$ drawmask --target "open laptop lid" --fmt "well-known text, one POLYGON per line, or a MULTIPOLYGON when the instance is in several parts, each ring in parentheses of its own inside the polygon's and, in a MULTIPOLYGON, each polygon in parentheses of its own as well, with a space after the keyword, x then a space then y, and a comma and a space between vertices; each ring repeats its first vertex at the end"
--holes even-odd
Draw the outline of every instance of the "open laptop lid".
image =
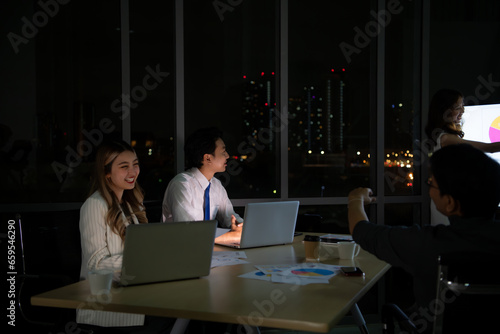
POLYGON ((123 255, 122 271, 119 284, 123 286, 195 278, 209 275, 212 257, 216 225, 216 220, 210 221, 200 221, 165 223, 131 224, 127 227, 123 255))
POLYGON ((248 248, 284 244, 293 242, 295 228, 299 205, 299 201, 285 201, 283 202, 249 203, 245 207, 244 223, 239 248, 248 248))

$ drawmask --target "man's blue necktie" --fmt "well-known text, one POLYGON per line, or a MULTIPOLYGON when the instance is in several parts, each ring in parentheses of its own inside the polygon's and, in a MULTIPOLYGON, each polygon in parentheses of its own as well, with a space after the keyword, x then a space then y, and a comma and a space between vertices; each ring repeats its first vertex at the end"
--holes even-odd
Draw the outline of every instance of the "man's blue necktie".
POLYGON ((209 184, 205 190, 204 197, 204 220, 210 220, 210 197, 209 199, 210 182, 209 184))

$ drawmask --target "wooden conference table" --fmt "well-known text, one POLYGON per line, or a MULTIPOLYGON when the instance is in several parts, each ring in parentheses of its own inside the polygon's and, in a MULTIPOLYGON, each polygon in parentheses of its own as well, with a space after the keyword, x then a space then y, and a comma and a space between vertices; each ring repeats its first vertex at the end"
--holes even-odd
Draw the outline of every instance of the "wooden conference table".
MULTIPOLYGON (((345 266, 359 266, 365 273, 365 277, 348 277, 337 275, 330 279, 329 284, 311 284, 307 285, 283 284, 238 277, 257 269, 253 265, 290 264, 306 262, 302 235, 295 238, 292 244, 244 250, 250 263, 212 268, 209 276, 196 279, 127 287, 114 287, 110 297, 101 300, 90 294, 89 282, 83 281, 34 296, 30 299, 33 305, 64 308, 84 308, 180 318, 238 324, 245 327, 268 327, 325 333, 335 326, 350 310, 358 311, 356 303, 384 274, 391 266, 363 250, 352 260, 342 260, 332 257, 332 250, 328 247, 321 247, 321 263, 345 266)), ((214 251, 231 250, 225 247, 215 246, 214 251)))

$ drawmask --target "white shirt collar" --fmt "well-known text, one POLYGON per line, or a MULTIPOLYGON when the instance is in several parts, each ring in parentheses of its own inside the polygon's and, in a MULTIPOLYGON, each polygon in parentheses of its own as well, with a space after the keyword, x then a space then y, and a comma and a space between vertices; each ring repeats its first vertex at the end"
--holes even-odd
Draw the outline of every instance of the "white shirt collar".
POLYGON ((195 178, 199 183, 202 188, 205 189, 207 188, 210 182, 207 179, 196 166, 192 168, 188 171, 191 172, 195 178))

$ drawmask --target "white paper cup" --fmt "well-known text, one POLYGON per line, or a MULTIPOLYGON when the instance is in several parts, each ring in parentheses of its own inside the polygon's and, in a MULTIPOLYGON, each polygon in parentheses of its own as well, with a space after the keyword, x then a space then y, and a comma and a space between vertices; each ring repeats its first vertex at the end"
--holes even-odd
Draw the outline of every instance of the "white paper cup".
POLYGON ((91 270, 88 275, 88 279, 90 284, 90 290, 93 295, 108 294, 110 293, 112 283, 113 275, 113 271, 106 269, 97 269, 95 270, 91 270))
POLYGON ((352 259, 359 254, 360 249, 359 245, 353 242, 338 242, 338 250, 339 258, 342 259, 352 259))

